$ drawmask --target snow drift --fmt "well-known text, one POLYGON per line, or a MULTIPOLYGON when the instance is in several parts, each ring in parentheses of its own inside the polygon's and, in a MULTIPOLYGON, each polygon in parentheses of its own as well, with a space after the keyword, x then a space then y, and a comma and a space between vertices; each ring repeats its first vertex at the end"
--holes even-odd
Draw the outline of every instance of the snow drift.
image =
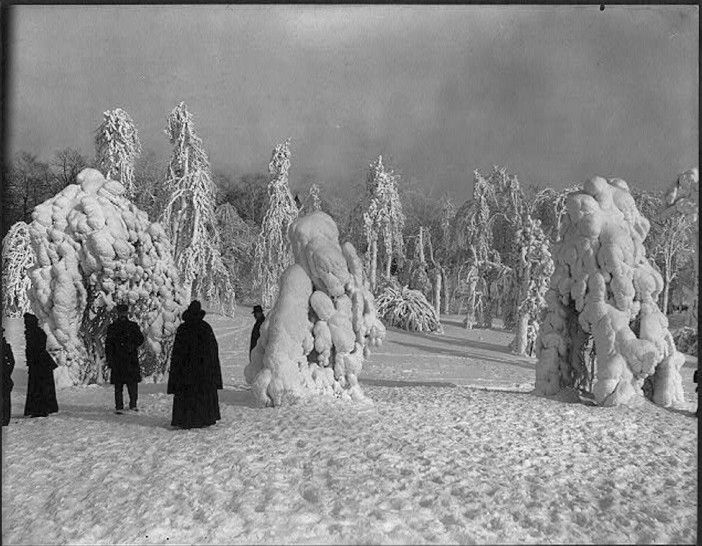
POLYGON ((30 272, 31 286, 29 293, 33 311, 47 332, 47 348, 54 352, 58 363, 57 378, 59 384, 87 383, 99 378, 103 330, 112 318, 110 311, 120 302, 128 303, 131 313, 144 331, 153 369, 145 369, 146 376, 165 372, 169 348, 183 303, 178 274, 173 263, 169 241, 160 224, 149 222, 147 213, 140 210, 125 197, 125 188, 118 182, 106 178, 97 170, 86 169, 77 175, 77 184, 72 184, 34 209, 30 232, 36 263, 30 272))
POLYGON ((555 251, 555 270, 546 296, 548 307, 537 342, 536 394, 551 395, 574 383, 576 378, 586 372, 582 367, 581 350, 591 334, 594 339, 597 373, 592 392, 600 405, 614 405, 634 402, 643 395, 642 386, 647 376, 653 376, 653 401, 663 407, 684 403, 680 371, 685 359, 676 349, 665 315, 659 309, 656 302, 663 285, 661 276, 647 260, 643 244, 650 227, 648 220, 639 213, 625 180, 594 177, 585 183, 583 190, 569 194, 561 241, 555 251))
POLYGON ((319 210, 297 220, 290 226, 289 232, 295 263, 286 269, 280 281, 278 298, 261 328, 261 335, 250 355, 250 363, 245 369, 245 380, 252 385, 255 398, 260 405, 278 406, 312 394, 325 394, 351 398, 355 400, 366 399, 356 379, 370 347, 379 345, 385 335, 385 328, 377 318, 373 297, 363 273, 363 267, 354 247, 349 241, 340 246, 338 229, 331 217, 319 210))

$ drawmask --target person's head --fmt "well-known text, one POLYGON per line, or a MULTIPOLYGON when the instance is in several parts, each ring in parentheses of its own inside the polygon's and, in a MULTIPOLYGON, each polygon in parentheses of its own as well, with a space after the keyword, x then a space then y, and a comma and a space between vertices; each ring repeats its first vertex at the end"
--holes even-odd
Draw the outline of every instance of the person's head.
POLYGON ((128 317, 129 308, 128 308, 127 304, 121 303, 120 303, 116 305, 116 311, 118 318, 122 319, 128 317))
POLYGON ((253 314, 256 320, 259 320, 264 318, 263 308, 259 305, 255 305, 253 308, 252 314, 253 314))
POLYGON ((201 307, 201 303, 197 300, 193 300, 190 304, 188 308, 184 311, 182 317, 184 321, 200 320, 206 315, 205 311, 201 307))

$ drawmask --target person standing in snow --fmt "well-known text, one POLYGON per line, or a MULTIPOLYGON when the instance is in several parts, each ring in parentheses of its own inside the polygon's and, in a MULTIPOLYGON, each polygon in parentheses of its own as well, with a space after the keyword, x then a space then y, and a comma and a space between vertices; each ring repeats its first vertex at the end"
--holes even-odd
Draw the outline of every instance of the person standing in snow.
POLYGON ((119 303, 116 307, 118 317, 116 321, 109 325, 106 332, 105 351, 107 366, 111 369, 110 380, 115 389, 115 413, 122 414, 124 408, 123 395, 123 389, 126 384, 129 397, 129 410, 138 411, 137 405, 138 393, 138 383, 142 380, 137 348, 144 342, 144 337, 137 323, 128 319, 128 305, 119 303))
POLYGON ((14 384, 11 377, 15 364, 14 358, 11 347, 4 338, 4 326, 2 329, 2 357, 3 361, 2 378, 2 426, 8 426, 11 415, 11 406, 10 395, 14 384))
POLYGON ((260 336, 260 328, 266 318, 260 305, 254 305, 252 314, 254 315, 256 321, 253 327, 251 335, 250 346, 250 353, 256 345, 258 340, 260 336))
POLYGON ((28 370, 28 377, 27 394, 24 412, 24 416, 39 417, 45 417, 52 413, 58 412, 58 407, 53 372, 58 367, 46 348, 47 335, 39 325, 37 317, 30 313, 25 313, 24 318, 26 347, 25 351, 28 370))
POLYGON ((219 407, 217 390, 223 388, 217 341, 210 325, 203 320, 205 313, 199 301, 194 300, 182 314, 183 322, 177 329, 172 352, 167 392, 174 395, 172 415, 172 426, 183 428, 198 428, 213 425, 221 418, 219 407))

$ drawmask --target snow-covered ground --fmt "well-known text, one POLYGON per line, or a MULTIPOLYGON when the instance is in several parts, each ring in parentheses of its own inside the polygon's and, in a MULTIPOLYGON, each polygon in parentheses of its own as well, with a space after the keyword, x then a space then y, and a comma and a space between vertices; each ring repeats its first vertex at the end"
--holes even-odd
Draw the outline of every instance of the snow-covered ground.
MULTIPOLYGON (((321 399, 281 409, 256 409, 243 379, 252 320, 249 308, 239 308, 236 319, 208 316, 219 338, 225 388, 220 394, 222 421, 212 428, 187 431, 170 429, 171 400, 162 384, 140 384, 140 414, 114 415, 111 386, 58 390, 60 414, 30 420, 21 416, 27 386, 21 320, 6 321, 6 332, 17 360, 10 427, 3 427, 2 536, 4 544, 97 543, 695 543, 697 539, 697 420, 691 412, 665 410, 647 403, 642 408, 604 408, 528 395, 534 383, 534 359, 513 357, 506 348, 512 334, 494 330, 463 331, 459 317, 444 317, 445 335, 410 334, 389 329, 387 341, 363 368, 362 387, 375 403, 371 406, 321 399)), ((683 369, 686 395, 692 411, 697 407, 692 374, 697 362, 690 357, 683 369)))

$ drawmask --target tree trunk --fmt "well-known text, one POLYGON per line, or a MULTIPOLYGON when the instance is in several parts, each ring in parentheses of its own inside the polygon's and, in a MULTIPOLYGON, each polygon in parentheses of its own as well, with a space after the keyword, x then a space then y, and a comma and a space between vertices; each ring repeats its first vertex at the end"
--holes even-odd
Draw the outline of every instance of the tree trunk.
POLYGON ((377 271, 377 262, 378 252, 377 241, 373 240, 370 245, 369 251, 370 253, 369 276, 371 291, 375 293, 377 285, 377 279, 376 281, 377 271))
POLYGON ((441 310, 441 292, 442 278, 440 269, 436 267, 435 271, 434 294, 434 305, 437 316, 440 316, 441 310))
POLYGON ((516 332, 513 349, 516 354, 522 355, 526 355, 527 343, 527 332, 529 320, 529 313, 521 313, 518 318, 516 328, 516 332))
POLYGON ((391 274, 392 254, 388 253, 386 260, 385 276, 386 278, 390 278, 391 274))
POLYGON ((668 310, 669 294, 670 284, 671 280, 668 275, 667 270, 664 276, 663 274, 663 279, 664 283, 663 286, 662 297, 661 310, 666 317, 668 314, 668 310))
POLYGON ((442 271, 443 280, 442 284, 444 293, 443 305, 445 314, 450 314, 450 295, 449 278, 445 271, 442 271))

